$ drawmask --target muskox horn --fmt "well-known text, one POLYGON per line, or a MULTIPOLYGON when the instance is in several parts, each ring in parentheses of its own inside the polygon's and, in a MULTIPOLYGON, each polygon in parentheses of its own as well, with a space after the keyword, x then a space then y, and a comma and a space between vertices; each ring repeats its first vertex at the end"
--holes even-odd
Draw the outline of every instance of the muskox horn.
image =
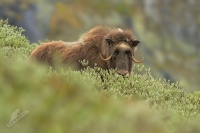
POLYGON ((107 58, 103 58, 101 54, 100 55, 100 56, 103 61, 107 61, 111 59, 112 58, 112 54, 107 58))
POLYGON ((132 60, 136 63, 140 63, 144 60, 144 56, 140 61, 136 60, 132 55, 132 60))

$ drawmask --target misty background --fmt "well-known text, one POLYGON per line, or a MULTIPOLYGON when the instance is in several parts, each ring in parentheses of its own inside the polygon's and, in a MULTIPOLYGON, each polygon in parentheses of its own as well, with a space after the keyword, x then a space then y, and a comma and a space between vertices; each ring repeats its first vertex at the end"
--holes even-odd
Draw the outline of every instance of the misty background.
POLYGON ((138 47, 138 51, 136 53, 136 58, 139 59, 145 57, 144 65, 151 68, 153 75, 156 77, 164 78, 173 82, 181 81, 185 90, 190 91, 200 90, 200 43, 200 1, 196 0, 184 0, 186 1, 178 0, 129 0, 113 0, 109 1, 105 0, 28 0, 0 0, 0 19, 4 20, 8 19, 9 24, 24 28, 27 31, 23 32, 32 43, 38 43, 47 40, 52 40, 75 41, 85 32, 97 25, 102 25, 106 26, 132 30, 136 36, 141 42, 138 47))

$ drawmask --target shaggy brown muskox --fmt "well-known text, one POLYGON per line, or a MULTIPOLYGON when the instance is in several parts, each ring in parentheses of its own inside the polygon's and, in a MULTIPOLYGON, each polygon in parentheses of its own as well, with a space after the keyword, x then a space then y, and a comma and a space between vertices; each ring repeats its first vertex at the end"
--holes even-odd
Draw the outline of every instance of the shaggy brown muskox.
POLYGON ((131 72, 132 65, 132 61, 139 63, 143 61, 143 59, 138 61, 134 58, 134 54, 136 47, 140 42, 137 40, 135 38, 131 31, 126 30, 124 31, 120 29, 111 29, 106 27, 98 26, 92 29, 84 34, 82 36, 77 42, 71 42, 55 41, 44 43, 40 45, 31 53, 30 58, 35 59, 39 61, 48 63, 49 65, 53 65, 55 61, 54 54, 60 57, 62 63, 64 64, 76 66, 77 69, 81 69, 85 67, 80 61, 84 60, 88 60, 88 66, 92 67, 96 66, 106 70, 108 70, 112 68, 115 69, 118 74, 123 76, 128 77, 131 72))

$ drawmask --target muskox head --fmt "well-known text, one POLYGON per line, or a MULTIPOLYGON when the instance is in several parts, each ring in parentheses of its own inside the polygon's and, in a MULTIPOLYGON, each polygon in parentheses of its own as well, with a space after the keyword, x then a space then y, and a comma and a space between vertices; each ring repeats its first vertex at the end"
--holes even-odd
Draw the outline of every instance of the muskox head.
POLYGON ((123 31, 120 29, 118 29, 114 31, 105 36, 102 43, 101 50, 101 54, 100 56, 102 60, 107 62, 108 69, 109 68, 116 69, 116 72, 124 77, 129 77, 132 67, 132 61, 138 63, 142 62, 144 58, 143 59, 139 61, 134 58, 134 53, 136 49, 136 46, 141 42, 137 40, 136 41, 133 35, 130 31, 123 31))

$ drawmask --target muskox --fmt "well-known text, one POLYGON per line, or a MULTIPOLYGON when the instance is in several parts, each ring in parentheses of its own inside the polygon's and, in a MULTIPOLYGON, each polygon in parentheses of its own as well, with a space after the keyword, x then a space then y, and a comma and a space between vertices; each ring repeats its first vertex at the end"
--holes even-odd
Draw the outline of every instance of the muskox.
POLYGON ((132 67, 132 61, 138 63, 142 62, 144 58, 139 61, 134 58, 134 54, 136 47, 141 41, 136 40, 132 32, 128 30, 114 29, 102 26, 98 26, 93 28, 81 36, 79 40, 75 42, 71 42, 55 41, 44 43, 35 48, 32 52, 30 56, 31 59, 36 59, 37 61, 44 62, 52 66, 55 62, 55 55, 60 58, 61 62, 65 65, 71 65, 75 66, 75 68, 79 70, 85 67, 80 61, 85 60, 88 62, 88 66, 93 68, 94 66, 99 67, 105 70, 115 69, 118 74, 127 77, 130 75, 132 67))

